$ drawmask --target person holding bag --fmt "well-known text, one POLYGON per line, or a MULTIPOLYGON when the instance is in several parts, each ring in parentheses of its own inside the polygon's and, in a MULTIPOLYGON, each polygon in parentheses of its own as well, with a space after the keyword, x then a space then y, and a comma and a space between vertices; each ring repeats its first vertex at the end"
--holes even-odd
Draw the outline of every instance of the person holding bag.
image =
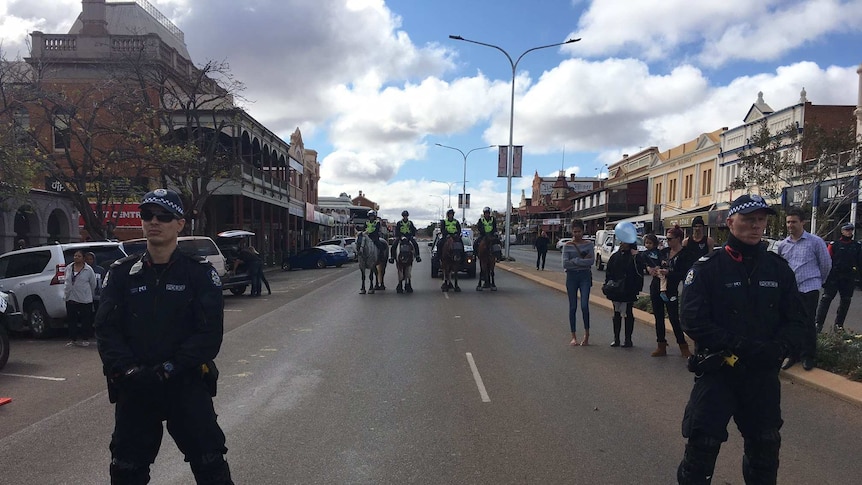
POLYGON ((615 227, 615 237, 621 241, 620 247, 609 259, 606 270, 606 279, 602 289, 607 298, 614 303, 613 325, 614 339, 610 347, 620 347, 629 348, 633 346, 632 337, 634 325, 633 304, 643 286, 643 271, 642 264, 637 257, 638 251, 636 246, 637 236, 636 230, 633 224, 629 222, 620 222, 615 227), (625 332, 622 346, 620 340, 620 334, 623 322, 623 313, 625 313, 625 332))

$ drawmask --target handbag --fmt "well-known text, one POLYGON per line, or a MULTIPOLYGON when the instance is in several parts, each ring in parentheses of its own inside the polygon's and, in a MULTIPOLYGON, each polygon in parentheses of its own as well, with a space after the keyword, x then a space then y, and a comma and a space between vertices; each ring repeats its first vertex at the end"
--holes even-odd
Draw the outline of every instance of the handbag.
POLYGON ((605 281, 602 286, 602 291, 605 296, 611 299, 625 295, 626 289, 626 278, 617 279, 616 280, 610 279, 605 281))

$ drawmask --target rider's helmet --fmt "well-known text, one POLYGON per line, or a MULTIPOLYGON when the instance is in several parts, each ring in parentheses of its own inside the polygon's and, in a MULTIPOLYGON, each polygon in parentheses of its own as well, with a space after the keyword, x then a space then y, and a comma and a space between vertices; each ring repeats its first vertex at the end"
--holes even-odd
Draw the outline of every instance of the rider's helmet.
POLYGON ((491 210, 489 206, 488 208, 487 206, 483 208, 483 213, 486 214, 490 214, 491 210))
POLYGON ((367 213, 367 217, 376 217, 377 215, 376 211, 374 210, 369 210, 367 213))
POLYGON ((409 216, 409 212, 407 210, 403 210, 405 211, 402 211, 401 215, 403 216, 401 217, 407 217, 409 216))

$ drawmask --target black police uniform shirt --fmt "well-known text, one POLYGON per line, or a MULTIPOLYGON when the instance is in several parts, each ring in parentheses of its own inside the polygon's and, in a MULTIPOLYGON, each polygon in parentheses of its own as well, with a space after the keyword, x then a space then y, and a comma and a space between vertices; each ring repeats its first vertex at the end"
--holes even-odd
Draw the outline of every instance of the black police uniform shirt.
MULTIPOLYGON (((777 342, 789 349, 798 348, 806 334, 806 326, 803 320, 803 309, 794 274, 785 260, 779 256, 760 247, 751 249, 757 253, 745 262, 740 253, 726 247, 699 259, 687 273, 684 282, 680 315, 683 330, 695 341, 698 352, 737 351, 741 346, 759 343, 777 342)), ((774 362, 776 371, 781 362, 774 362)))
POLYGON ((854 276, 854 267, 862 271, 862 245, 859 241, 845 240, 842 238, 830 244, 829 251, 832 257, 832 269, 828 279, 852 279, 854 276))
POLYGON ((174 365, 176 373, 196 367, 215 358, 219 351, 223 336, 223 297, 220 278, 212 265, 203 258, 186 254, 176 249, 166 265, 152 265, 148 253, 132 256, 119 260, 112 265, 102 289, 100 307, 96 320, 96 331, 105 374, 110 376, 136 365, 154 366, 170 360, 174 365))

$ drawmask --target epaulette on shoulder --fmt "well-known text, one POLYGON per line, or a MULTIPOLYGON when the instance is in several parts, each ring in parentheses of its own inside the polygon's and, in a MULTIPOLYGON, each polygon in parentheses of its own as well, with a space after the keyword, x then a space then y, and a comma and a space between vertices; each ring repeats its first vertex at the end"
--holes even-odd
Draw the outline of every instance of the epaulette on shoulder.
POLYGON ((112 268, 119 266, 128 262, 139 260, 143 255, 140 253, 136 253, 117 260, 113 262, 109 267, 112 268))
POLYGON ((705 255, 700 257, 696 262, 697 263, 701 263, 709 260, 717 256, 723 249, 723 247, 721 248, 713 251, 705 255))
POLYGON ((180 248, 179 254, 193 261, 203 264, 211 264, 205 257, 195 253, 185 251, 180 248))

